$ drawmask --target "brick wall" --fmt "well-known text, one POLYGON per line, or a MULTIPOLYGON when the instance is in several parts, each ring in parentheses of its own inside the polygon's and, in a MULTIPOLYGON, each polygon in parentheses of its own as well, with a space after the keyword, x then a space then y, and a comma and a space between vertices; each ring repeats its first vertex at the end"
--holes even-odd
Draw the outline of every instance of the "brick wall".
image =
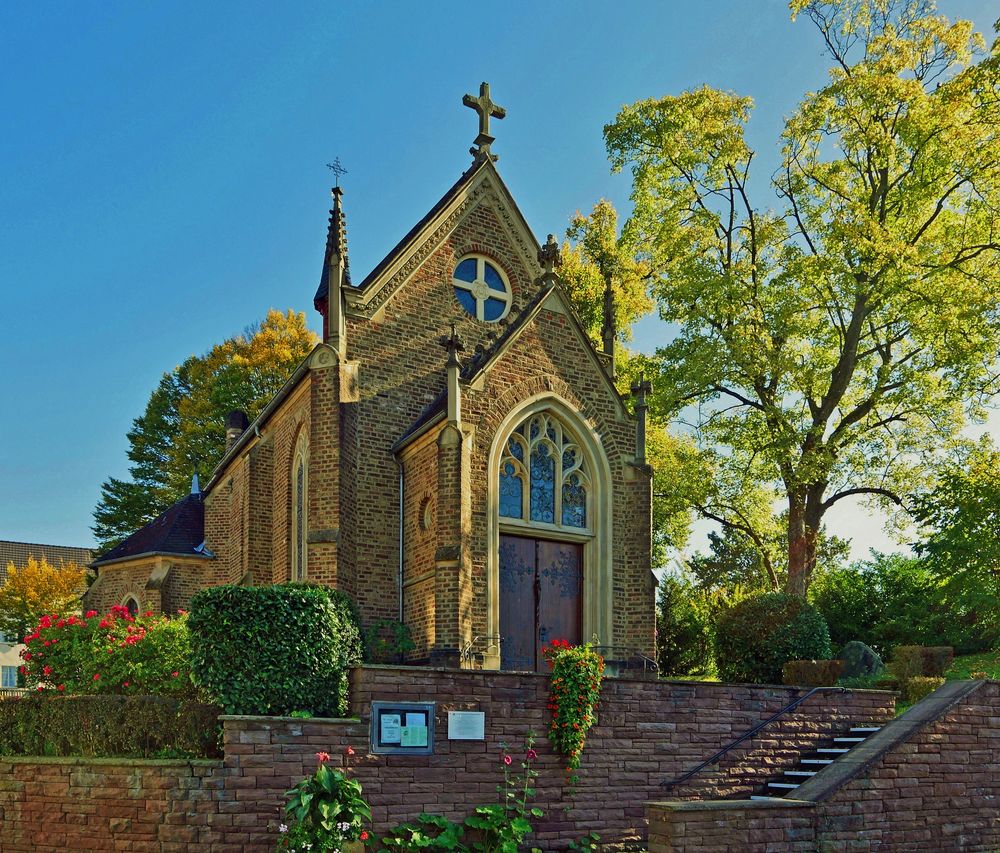
POLYGON ((221 824, 232 824, 232 798, 222 788, 222 765, 220 761, 140 760, 49 758, 0 758, 0 850, 4 853, 63 853, 67 850, 110 851, 160 851, 174 853, 237 853, 241 848, 228 840, 221 824))
POLYGON ((650 805, 650 853, 700 853, 728 849, 749 853, 806 853, 847 850, 863 853, 903 853, 918 850, 952 853, 1000 850, 1000 824, 995 806, 1000 799, 1000 683, 984 682, 974 685, 950 683, 946 688, 961 696, 933 695, 885 728, 877 735, 891 745, 880 750, 873 736, 864 744, 868 754, 845 758, 825 770, 796 792, 799 802, 662 803, 650 805))
MULTIPOLYGON (((462 820, 475 805, 493 801, 501 772, 501 743, 507 743, 516 758, 530 729, 541 735, 536 746, 539 755, 536 805, 545 810, 535 842, 544 850, 562 849, 568 841, 596 829, 607 842, 645 839, 644 803, 661 795, 660 781, 681 773, 794 697, 797 692, 786 688, 735 687, 726 685, 608 680, 603 690, 599 724, 591 731, 584 754, 578 793, 567 798, 561 759, 544 739, 548 678, 540 676, 413 668, 367 667, 354 671, 352 701, 361 723, 237 718, 225 721, 226 765, 237 799, 246 803, 244 828, 254 838, 273 838, 284 789, 314 767, 314 753, 324 749, 340 760, 348 744, 359 752, 351 764, 373 808, 377 831, 429 811, 462 820), (435 755, 422 757, 365 755, 371 700, 437 701, 435 755), (447 741, 447 710, 483 710, 486 715, 486 742, 447 741)), ((808 739, 810 732, 829 731, 832 718, 845 727, 851 721, 881 720, 891 713, 892 697, 885 693, 860 692, 811 702, 781 729, 785 735, 808 739)), ((751 743, 730 763, 735 774, 760 744, 751 743)))
MULTIPOLYGON (((548 677, 422 668, 365 667, 352 672, 352 703, 361 721, 331 721, 278 718, 224 718, 224 767, 217 762, 155 762, 112 760, 0 759, 0 851, 72 849, 156 850, 165 853, 271 853, 286 789, 315 768, 315 752, 328 751, 341 763, 348 744, 358 751, 350 763, 372 806, 377 832, 429 810, 460 821, 476 805, 494 801, 501 772, 501 743, 519 759, 528 731, 538 732, 537 805, 546 811, 534 842, 545 851, 563 849, 568 842, 594 829, 610 842, 646 839, 645 802, 661 796, 660 782, 681 773, 797 695, 792 688, 607 680, 602 693, 599 724, 591 731, 583 757, 578 792, 567 797, 561 757, 553 753, 545 737, 548 677), (437 701, 434 756, 368 756, 369 703, 379 700, 437 701), (482 710, 486 716, 486 741, 448 741, 447 710, 482 710)), ((892 694, 855 692, 805 703, 800 714, 783 724, 783 736, 807 739, 833 726, 880 720, 891 714, 892 694)), ((724 767, 732 772, 731 790, 738 790, 743 766, 761 743, 751 742, 724 767)))

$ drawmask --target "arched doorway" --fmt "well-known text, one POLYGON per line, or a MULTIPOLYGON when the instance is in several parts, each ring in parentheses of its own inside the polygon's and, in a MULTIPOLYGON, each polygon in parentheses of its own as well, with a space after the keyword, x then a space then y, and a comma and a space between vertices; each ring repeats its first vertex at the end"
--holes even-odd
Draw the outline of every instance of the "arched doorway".
POLYGON ((541 670, 546 666, 540 649, 557 638, 579 643, 595 634, 606 636, 610 621, 610 508, 607 464, 597 437, 577 413, 561 401, 547 396, 527 404, 509 415, 498 431, 491 458, 491 558, 489 570, 491 627, 500 640, 500 667, 505 670, 541 670))

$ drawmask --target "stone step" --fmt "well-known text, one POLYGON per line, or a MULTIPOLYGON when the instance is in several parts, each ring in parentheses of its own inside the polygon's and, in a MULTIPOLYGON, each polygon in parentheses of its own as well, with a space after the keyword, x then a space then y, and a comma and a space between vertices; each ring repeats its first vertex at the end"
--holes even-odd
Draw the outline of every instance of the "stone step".
POLYGON ((845 754, 850 750, 847 748, 821 748, 816 750, 817 753, 828 754, 845 754))
POLYGON ((785 776, 808 777, 814 776, 819 771, 813 770, 792 770, 783 772, 785 776))
POLYGON ((855 744, 863 742, 866 739, 863 737, 840 737, 834 738, 834 743, 848 743, 855 744))
POLYGON ((773 782, 768 782, 768 788, 771 788, 788 791, 793 790, 799 787, 799 783, 773 782))
POLYGON ((765 795, 751 795, 750 800, 773 800, 777 798, 771 796, 765 795))
POLYGON ((815 758, 811 759, 803 759, 799 762, 804 765, 808 764, 821 765, 828 765, 833 763, 834 759, 826 759, 815 758))
POLYGON ((849 731, 852 733, 865 733, 869 734, 874 733, 881 729, 881 727, 852 727, 849 731))

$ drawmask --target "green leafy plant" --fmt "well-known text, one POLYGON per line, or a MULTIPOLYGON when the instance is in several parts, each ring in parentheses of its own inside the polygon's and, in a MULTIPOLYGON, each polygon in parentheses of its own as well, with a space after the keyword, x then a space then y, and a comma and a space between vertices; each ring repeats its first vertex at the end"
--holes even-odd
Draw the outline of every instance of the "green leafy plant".
MULTIPOLYGON (((347 762, 343 771, 329 766, 330 756, 327 752, 317 752, 317 770, 312 776, 304 778, 286 793, 285 813, 292 823, 279 826, 278 851, 339 851, 347 841, 368 841, 369 833, 366 827, 371 821, 371 810, 362 795, 362 785, 350 776, 347 762)), ((355 752, 349 746, 344 754, 347 759, 355 752)))
POLYGON ((815 687, 816 686, 835 686, 845 663, 841 660, 812 660, 810 661, 787 661, 782 668, 782 683, 788 685, 815 687))
POLYGON ((22 673, 26 686, 37 691, 71 694, 128 694, 193 695, 194 689, 190 677, 191 655, 188 625, 184 614, 171 618, 149 612, 133 617, 125 607, 115 606, 103 618, 93 609, 82 616, 42 616, 34 630, 25 636, 22 673))
POLYGON ((914 703, 919 701, 932 693, 945 683, 944 677, 935 677, 915 676, 908 678, 902 682, 902 686, 903 698, 906 703, 914 703))
POLYGON ((184 697, 105 695, 68 696, 44 692, 0 700, 0 755, 66 756, 147 758, 170 757, 221 757, 221 726, 218 719, 221 708, 184 697))
POLYGON ((231 714, 284 715, 307 708, 318 716, 342 716, 347 710, 347 670, 361 661, 361 637, 354 605, 343 593, 326 587, 301 584, 286 584, 260 587, 222 586, 202 590, 193 597, 189 619, 192 636, 192 666, 194 680, 231 714))
POLYGON ((580 851, 588 853, 596 850, 601 837, 597 832, 591 832, 579 840, 571 840, 567 849, 571 851, 580 851))
POLYGON ((409 627, 403 623, 392 619, 382 619, 374 622, 364 631, 365 661, 369 663, 392 663, 402 661, 415 647, 411 635, 409 627))
POLYGON ((549 647, 543 647, 543 653, 552 670, 548 708, 553 713, 549 729, 549 739, 556 751, 567 757, 567 776, 572 786, 576 784, 578 777, 574 772, 579 766, 587 732, 597 722, 596 707, 599 699, 605 660, 587 643, 576 647, 564 640, 554 640, 549 647))
POLYGON ((827 625, 820 612, 800 597, 783 593, 765 593, 746 598, 720 616, 716 632, 716 651, 719 676, 723 681, 779 684, 783 665, 790 660, 829 659, 831 650, 827 625))
POLYGON ((456 851, 460 853, 516 853, 523 848, 524 839, 533 831, 531 819, 543 816, 543 811, 529 806, 529 802, 536 793, 532 783, 538 774, 532 767, 538 756, 533 748, 535 742, 534 735, 528 734, 524 758, 520 762, 521 774, 511 771, 515 759, 502 743, 501 763, 504 775, 503 782, 497 786, 498 803, 476 807, 472 815, 466 818, 463 824, 458 824, 437 815, 421 814, 417 821, 396 826, 382 841, 386 853, 424 849, 429 850, 456 851))

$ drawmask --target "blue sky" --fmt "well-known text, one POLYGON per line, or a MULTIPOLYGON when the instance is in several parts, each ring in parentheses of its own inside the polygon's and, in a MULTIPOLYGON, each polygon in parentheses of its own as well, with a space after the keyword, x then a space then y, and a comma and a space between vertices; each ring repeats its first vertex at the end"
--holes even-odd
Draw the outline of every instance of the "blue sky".
MULTIPOLYGON (((338 155, 350 172, 344 179, 352 270, 359 280, 467 167, 477 120, 460 102, 485 79, 509 116, 494 126, 502 173, 538 237, 563 232, 572 213, 605 196, 626 208, 629 181, 610 174, 600 131, 622 104, 709 84, 752 96, 757 104, 749 134, 768 175, 781 123, 805 90, 822 84, 828 64, 807 21, 790 22, 784 2, 510 2, 488 6, 437 0, 433 3, 372 2, 96 3, 3 4, 0 8, 1 101, 4 131, 0 134, 0 400, 0 538, 59 544, 89 545, 91 514, 104 478, 127 474, 125 433, 163 371, 262 317, 269 307, 302 309, 319 328, 310 302, 321 269, 330 176, 324 165, 338 155)), ((996 11, 992 0, 942 0, 942 13, 971 19, 988 34, 996 11)), ((880 522, 850 507, 835 526, 860 532, 859 548, 880 543, 880 522)), ((664 333, 657 319, 641 322, 636 341, 651 350, 664 333)))

